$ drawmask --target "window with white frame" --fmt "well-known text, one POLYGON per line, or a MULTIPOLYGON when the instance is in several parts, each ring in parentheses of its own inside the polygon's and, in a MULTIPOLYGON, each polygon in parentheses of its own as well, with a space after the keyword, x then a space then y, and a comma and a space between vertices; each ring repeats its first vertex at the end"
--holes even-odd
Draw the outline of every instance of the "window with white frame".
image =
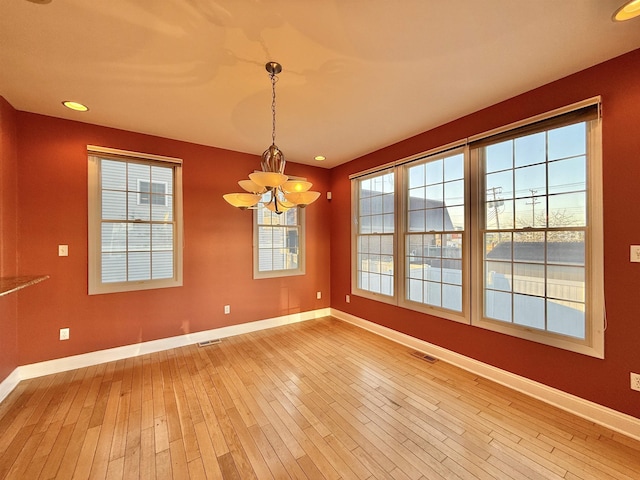
POLYGON ((354 206, 354 239, 353 288, 355 293, 385 301, 389 301, 395 299, 395 204, 396 200, 395 191, 395 173, 391 170, 364 176, 356 179, 353 184, 354 206))
POLYGON ((352 293, 530 340, 601 358, 604 354, 603 254, 600 120, 599 102, 596 98, 486 133, 461 143, 459 148, 450 146, 383 167, 379 171, 352 175, 354 215, 352 293), (404 192, 396 212, 385 208, 380 199, 394 191, 404 192), (367 202, 368 197, 379 197, 375 201, 367 202), (378 216, 392 215, 384 221, 378 216))
POLYGON ((89 197, 89 294, 95 294, 178 286, 182 285, 182 211, 181 160, 99 147, 89 147, 89 166, 88 171, 89 197))
POLYGON ((260 203, 258 208, 254 212, 254 278, 268 278, 295 275, 301 275, 305 273, 304 251, 304 211, 299 208, 292 208, 280 213, 269 210, 260 203))
POLYGON ((463 149, 459 148, 451 152, 424 157, 403 166, 405 200, 404 257, 404 301, 415 302, 414 309, 421 305, 449 310, 458 314, 463 314, 463 247, 466 248, 465 213, 465 165, 463 149))
POLYGON ((477 166, 478 177, 476 198, 481 206, 476 230, 475 255, 482 273, 475 278, 477 311, 476 324, 490 329, 597 356, 603 356, 602 248, 600 130, 598 106, 594 104, 493 135, 470 144, 472 160, 477 166))

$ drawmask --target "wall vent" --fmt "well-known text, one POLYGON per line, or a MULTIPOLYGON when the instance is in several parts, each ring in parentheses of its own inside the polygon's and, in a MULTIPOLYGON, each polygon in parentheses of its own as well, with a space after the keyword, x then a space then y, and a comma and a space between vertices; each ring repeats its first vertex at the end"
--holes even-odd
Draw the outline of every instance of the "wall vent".
POLYGON ((438 361, 438 359, 422 352, 416 351, 415 351, 411 353, 411 355, 422 360, 426 361, 430 363, 434 363, 438 361))
POLYGON ((198 347, 205 347, 207 346, 221 343, 221 339, 210 339, 212 340, 208 340, 201 342, 197 343, 198 347))

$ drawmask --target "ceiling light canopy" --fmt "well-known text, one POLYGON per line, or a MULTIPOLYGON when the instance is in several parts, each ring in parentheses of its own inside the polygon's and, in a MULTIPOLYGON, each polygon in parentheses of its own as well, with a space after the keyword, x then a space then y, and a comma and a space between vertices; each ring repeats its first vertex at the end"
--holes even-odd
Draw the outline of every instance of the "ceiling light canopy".
POLYGON ((612 18, 615 21, 623 21, 631 19, 640 15, 640 0, 629 0, 618 9, 614 14, 612 18))
POLYGON ((303 208, 312 203, 320 196, 319 192, 310 191, 312 184, 306 181, 297 179, 290 179, 284 172, 286 162, 283 153, 275 144, 276 104, 275 85, 277 81, 277 76, 282 70, 282 66, 276 62, 268 62, 265 67, 270 77, 272 85, 272 144, 263 153, 261 159, 261 166, 262 170, 251 173, 248 180, 239 180, 238 185, 248 193, 234 193, 223 195, 224 199, 233 206, 241 209, 256 208, 260 202, 266 208, 278 214, 295 207, 303 208))

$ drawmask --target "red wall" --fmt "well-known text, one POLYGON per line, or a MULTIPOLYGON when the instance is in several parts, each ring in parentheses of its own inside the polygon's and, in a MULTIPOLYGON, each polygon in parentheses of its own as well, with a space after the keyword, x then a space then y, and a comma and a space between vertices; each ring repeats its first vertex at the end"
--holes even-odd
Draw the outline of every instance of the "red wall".
POLYGON ((322 194, 321 198, 307 209, 307 274, 303 276, 252 280, 252 212, 236 210, 223 200, 222 194, 240 190, 236 182, 260 166, 256 156, 17 111, 18 169, 19 268, 21 274, 49 274, 50 279, 21 292, 18 298, 19 327, 18 336, 19 365, 61 357, 322 308, 329 307, 329 243, 330 205, 324 194, 328 189, 330 173, 324 169, 288 163, 287 174, 307 177, 322 194), (89 296, 87 292, 87 144, 183 158, 184 233, 184 287, 89 296), (57 257, 57 244, 69 244, 69 257, 57 257), (70 327, 70 341, 58 341, 61 327, 70 327), (224 316, 223 305, 231 305, 231 314, 224 316), (323 300, 316 300, 316 291, 323 291, 323 300))
POLYGON ((629 245, 640 244, 640 200, 638 193, 640 179, 640 49, 493 106, 355 160, 332 170, 331 183, 332 194, 331 263, 332 307, 559 389, 640 418, 640 393, 630 390, 630 371, 640 373, 640 310, 635 302, 640 288, 640 264, 629 262, 629 245), (605 359, 601 360, 369 300, 351 295, 351 304, 345 303, 345 295, 350 293, 350 187, 348 175, 452 142, 478 133, 598 95, 602 95, 603 111, 603 152, 605 255, 605 288, 608 328, 605 334, 605 359))
MULTIPOLYGON (((0 96, 0 276, 5 277, 15 276, 17 272, 17 165, 16 111, 0 96)), ((17 294, 11 294, 0 297, 0 382, 6 378, 18 365, 17 338, 17 294)))

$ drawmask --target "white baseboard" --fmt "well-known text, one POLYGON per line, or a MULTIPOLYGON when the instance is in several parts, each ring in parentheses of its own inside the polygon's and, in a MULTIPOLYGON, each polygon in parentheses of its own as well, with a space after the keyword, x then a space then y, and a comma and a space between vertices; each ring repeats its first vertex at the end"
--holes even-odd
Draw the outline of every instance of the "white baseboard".
POLYGON ((5 380, 0 383, 0 403, 23 380, 113 361, 180 347, 213 339, 219 339, 313 319, 330 316, 330 308, 316 310, 224 327, 156 340, 56 359, 17 367, 5 380))
POLYGON ((433 356, 465 370, 491 380, 593 422, 632 438, 640 440, 640 419, 584 399, 479 361, 397 331, 332 308, 331 316, 369 331, 398 343, 433 356))
POLYGON ((20 381, 19 372, 17 367, 10 373, 8 377, 3 380, 0 384, 0 403, 13 391, 20 381))

